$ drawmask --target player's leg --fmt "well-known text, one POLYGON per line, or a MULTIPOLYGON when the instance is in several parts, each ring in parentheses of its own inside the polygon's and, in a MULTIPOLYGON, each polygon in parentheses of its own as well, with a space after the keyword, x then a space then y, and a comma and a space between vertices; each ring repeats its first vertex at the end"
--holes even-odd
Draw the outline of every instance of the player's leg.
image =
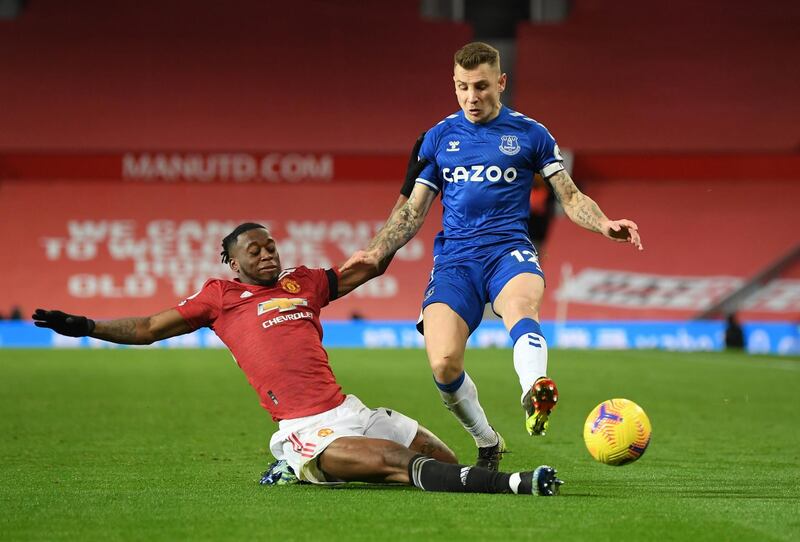
POLYGON ((392 441, 410 449, 416 453, 425 455, 446 463, 453 463, 457 462, 456 456, 445 443, 429 430, 421 425, 415 420, 396 410, 383 407, 369 409, 365 406, 358 414, 367 418, 360 418, 363 425, 363 436, 375 439, 383 439, 392 441))
POLYGON ((457 463, 457 458, 450 448, 440 439, 428 429, 420 425, 418 428, 417 433, 409 448, 416 453, 424 455, 445 463, 457 463))
POLYGON ((320 470, 330 479, 384 483, 391 482, 413 485, 429 491, 532 494, 550 496, 557 494, 561 481, 556 478, 556 470, 543 465, 534 471, 511 473, 501 473, 482 468, 446 463, 419 454, 393 441, 363 437, 342 437, 329 444, 317 459, 320 470))
POLYGON ((382 483, 395 482, 409 484, 407 465, 417 453, 408 448, 390 440, 365 437, 348 436, 339 438, 330 443, 317 458, 318 466, 328 480, 355 481, 382 483))
POLYGON ((515 366, 523 389, 529 389, 533 381, 547 374, 547 347, 539 325, 539 310, 544 290, 544 282, 541 276, 529 273, 523 273, 512 277, 503 287, 493 303, 493 310, 502 317, 504 325, 512 336, 515 351, 514 356, 515 366), (521 342, 523 336, 529 340, 521 342))
POLYGON ((436 385, 445 405, 473 437, 479 450, 477 465, 496 470, 505 447, 501 437, 494 431, 479 401, 477 387, 464 369, 464 354, 470 331, 464 319, 447 304, 439 302, 426 305, 423 311, 426 350, 436 385))
POLYGON ((526 414, 526 428, 531 435, 544 435, 549 423, 549 416, 558 399, 558 392, 554 382, 547 377, 548 347, 539 324, 539 310, 544 290, 544 280, 540 274, 528 272, 513 275, 502 287, 493 302, 493 310, 501 316, 514 344, 513 355, 514 366, 522 389, 522 404, 526 414))
POLYGON ((435 380, 441 388, 455 381, 464 374, 464 355, 467 341, 470 331, 464 319, 445 303, 433 303, 425 307, 423 311, 423 318, 425 329, 425 347, 431 369, 435 380))

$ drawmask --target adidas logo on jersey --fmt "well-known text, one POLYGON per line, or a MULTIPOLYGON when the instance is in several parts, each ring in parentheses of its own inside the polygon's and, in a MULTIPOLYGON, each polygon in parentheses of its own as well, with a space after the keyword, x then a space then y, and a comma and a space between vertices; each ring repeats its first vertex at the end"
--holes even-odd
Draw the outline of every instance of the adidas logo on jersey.
POLYGON ((485 180, 492 182, 496 182, 502 179, 509 183, 513 182, 518 176, 516 168, 510 167, 504 170, 497 166, 474 165, 468 168, 461 166, 453 168, 443 168, 441 171, 442 177, 448 182, 454 183, 470 181, 477 182, 481 182, 485 180))

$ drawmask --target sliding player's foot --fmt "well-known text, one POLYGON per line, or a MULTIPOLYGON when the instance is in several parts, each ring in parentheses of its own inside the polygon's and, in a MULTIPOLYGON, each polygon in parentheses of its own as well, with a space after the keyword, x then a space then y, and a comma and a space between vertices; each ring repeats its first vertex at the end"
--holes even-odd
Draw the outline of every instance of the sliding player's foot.
POLYGON ((285 460, 278 460, 273 462, 263 474, 259 482, 262 485, 288 485, 301 483, 292 469, 285 460))
POLYGON ((557 477, 557 470, 546 465, 542 465, 532 472, 532 478, 531 482, 532 494, 540 496, 554 496, 559 495, 560 487, 564 482, 557 477))

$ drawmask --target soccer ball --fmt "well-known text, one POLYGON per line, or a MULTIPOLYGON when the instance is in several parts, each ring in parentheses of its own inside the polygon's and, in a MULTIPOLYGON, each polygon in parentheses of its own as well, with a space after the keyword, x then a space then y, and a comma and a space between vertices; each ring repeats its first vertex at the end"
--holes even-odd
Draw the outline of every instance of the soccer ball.
POLYGON ((648 446, 651 436, 652 429, 651 424, 644 410, 631 400, 617 398, 605 401, 596 406, 591 412, 585 422, 583 435, 586 446, 590 454, 599 462, 610 465, 619 466, 633 462, 643 455, 648 446))

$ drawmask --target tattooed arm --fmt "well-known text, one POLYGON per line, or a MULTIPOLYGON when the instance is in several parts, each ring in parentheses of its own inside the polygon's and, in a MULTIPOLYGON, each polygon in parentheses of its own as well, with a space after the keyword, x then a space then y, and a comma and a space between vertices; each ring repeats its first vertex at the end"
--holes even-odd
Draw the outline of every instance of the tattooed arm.
POLYGON ((403 183, 400 190, 400 194, 389 216, 391 216, 403 206, 409 199, 416 185, 416 180, 429 161, 424 159, 420 159, 419 155, 426 132, 422 132, 415 142, 409 156, 406 172, 403 183))
POLYGON ((128 318, 97 322, 87 317, 70 314, 55 310, 37 309, 32 317, 36 326, 51 329, 63 335, 75 337, 89 336, 100 339, 121 344, 150 344, 156 341, 190 332, 191 328, 177 310, 171 309, 148 317, 128 318))
POLYGON ((342 272, 355 266, 361 264, 372 266, 382 272, 388 262, 397 250, 406 244, 420 229, 437 193, 419 183, 413 190, 408 200, 393 212, 389 219, 379 231, 370 243, 365 251, 356 251, 341 268, 342 272))
POLYGON ((435 197, 436 193, 423 185, 417 185, 406 202, 395 211, 368 246, 368 251, 374 251, 379 261, 395 252, 409 241, 420 229, 435 197))
POLYGON ((602 233, 602 223, 609 220, 595 202, 579 190, 567 172, 562 170, 548 178, 556 196, 559 200, 566 213, 573 222, 591 231, 602 233))
POLYGON ((402 194, 401 193, 395 203, 395 204, 390 213, 390 217, 396 213, 399 209, 403 207, 408 200, 410 198, 406 196, 402 194))
POLYGON ((547 178, 551 185, 565 212, 573 222, 591 231, 597 232, 613 240, 620 242, 629 242, 641 250, 643 249, 638 231, 638 226, 632 221, 627 219, 609 220, 596 203, 589 197, 579 190, 567 172, 563 170, 547 178))
POLYGON ((96 322, 90 336, 100 339, 121 344, 150 344, 160 340, 190 332, 191 328, 177 310, 170 309, 148 317, 128 318, 96 322))

